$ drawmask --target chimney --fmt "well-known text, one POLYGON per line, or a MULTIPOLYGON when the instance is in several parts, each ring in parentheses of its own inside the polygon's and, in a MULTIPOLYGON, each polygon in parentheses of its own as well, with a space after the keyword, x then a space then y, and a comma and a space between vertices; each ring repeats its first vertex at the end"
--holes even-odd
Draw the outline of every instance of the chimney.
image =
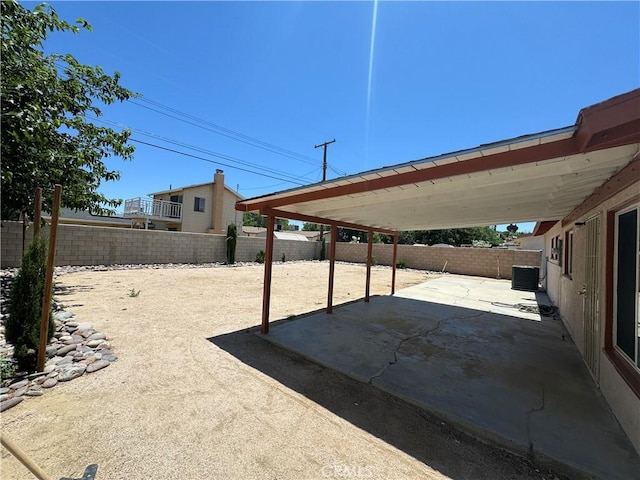
POLYGON ((225 233, 223 213, 224 197, 224 174, 223 170, 217 169, 214 177, 213 194, 212 217, 212 227, 213 233, 223 234, 225 233))

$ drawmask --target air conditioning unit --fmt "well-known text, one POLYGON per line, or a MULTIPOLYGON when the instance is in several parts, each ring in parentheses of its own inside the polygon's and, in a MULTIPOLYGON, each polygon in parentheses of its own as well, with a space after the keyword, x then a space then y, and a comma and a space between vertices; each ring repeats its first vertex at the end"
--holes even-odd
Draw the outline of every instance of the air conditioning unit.
POLYGON ((512 290, 531 291, 538 291, 539 279, 539 267, 529 266, 518 266, 514 265, 512 268, 512 290))

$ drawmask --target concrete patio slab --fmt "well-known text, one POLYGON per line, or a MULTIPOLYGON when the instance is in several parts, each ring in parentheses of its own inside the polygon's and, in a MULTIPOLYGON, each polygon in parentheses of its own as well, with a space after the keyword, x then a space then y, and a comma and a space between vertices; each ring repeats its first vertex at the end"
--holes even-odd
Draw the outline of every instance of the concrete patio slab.
POLYGON ((336 308, 333 314, 318 313, 273 326, 265 339, 360 381, 368 383, 419 406, 474 434, 518 453, 531 455, 537 461, 566 469, 569 474, 608 479, 640 479, 640 459, 599 392, 570 337, 558 318, 541 316, 530 307, 550 303, 545 294, 510 290, 511 282, 469 277, 447 276, 405 289, 392 296, 372 298, 370 303, 358 302, 336 308))

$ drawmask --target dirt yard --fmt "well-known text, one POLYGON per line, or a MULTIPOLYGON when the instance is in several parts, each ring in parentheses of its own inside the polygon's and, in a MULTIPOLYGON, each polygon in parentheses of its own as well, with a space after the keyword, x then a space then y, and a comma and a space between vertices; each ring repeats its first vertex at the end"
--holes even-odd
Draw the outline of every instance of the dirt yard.
MULTIPOLYGON (((252 333, 260 322, 263 268, 259 265, 227 268, 152 269, 70 273, 59 276, 56 282, 68 288, 56 299, 76 315, 77 321, 93 323, 95 329, 105 333, 118 360, 104 370, 58 385, 42 397, 30 398, 2 415, 2 428, 51 478, 80 478, 88 464, 98 463, 97 480, 136 479, 284 479, 367 478, 392 479, 554 479, 540 472, 525 461, 468 438, 416 408, 383 393, 272 346, 252 333)), ((271 311, 272 322, 326 306, 328 262, 274 264, 271 311)), ((364 297, 365 270, 362 266, 338 264, 336 268, 334 305, 364 297)), ((2 449, 1 477, 6 480, 32 478, 25 468, 2 449)), ((390 292, 391 269, 373 267, 371 294, 386 295, 390 292)), ((397 290, 436 277, 422 272, 398 270, 397 290)))

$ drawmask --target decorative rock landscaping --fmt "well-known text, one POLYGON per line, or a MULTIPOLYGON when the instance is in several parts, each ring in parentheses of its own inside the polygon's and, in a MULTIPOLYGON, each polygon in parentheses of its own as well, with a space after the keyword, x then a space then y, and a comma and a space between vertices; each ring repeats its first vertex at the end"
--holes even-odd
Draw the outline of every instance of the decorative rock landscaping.
MULTIPOLYGON (((46 361, 44 371, 30 374, 19 373, 13 378, 2 379, 0 386, 0 413, 22 402, 25 397, 34 397, 43 395, 46 389, 50 389, 59 383, 72 380, 86 374, 90 374, 107 367, 118 358, 111 352, 111 346, 105 334, 94 330, 92 324, 87 322, 77 322, 73 320, 73 313, 63 310, 61 306, 54 302, 52 306, 54 310, 53 317, 56 329, 52 338, 46 349, 46 361)), ((0 358, 11 358, 13 354, 13 346, 7 343, 4 334, 4 325, 13 273, 4 271, 1 276, 2 302, 0 306, 0 358)))

